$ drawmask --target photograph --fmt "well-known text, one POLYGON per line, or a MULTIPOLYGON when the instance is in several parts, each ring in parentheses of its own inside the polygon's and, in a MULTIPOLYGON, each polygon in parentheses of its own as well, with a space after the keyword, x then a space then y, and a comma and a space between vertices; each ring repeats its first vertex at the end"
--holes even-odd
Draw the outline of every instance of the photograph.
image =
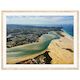
POLYGON ((63 68, 61 67, 66 68, 68 67, 73 68, 77 66, 77 53, 79 53, 75 50, 77 50, 77 33, 76 35, 77 29, 77 12, 73 11, 74 12, 58 12, 54 11, 48 12, 43 11, 35 12, 36 11, 30 12, 30 11, 28 12, 24 11, 26 12, 19 11, 21 12, 15 11, 6 11, 2 12, 4 13, 2 17, 3 25, 3 31, 4 31, 3 36, 4 40, 3 38, 3 65, 5 68, 10 66, 12 68, 26 68, 26 66, 28 67, 37 68, 35 67, 44 68, 63 68))

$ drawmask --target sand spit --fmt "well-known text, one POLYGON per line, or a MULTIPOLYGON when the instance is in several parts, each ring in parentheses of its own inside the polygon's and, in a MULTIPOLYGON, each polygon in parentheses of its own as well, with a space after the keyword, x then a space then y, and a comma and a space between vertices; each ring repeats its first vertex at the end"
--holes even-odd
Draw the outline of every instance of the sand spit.
POLYGON ((8 54, 7 52, 7 63, 10 64, 15 64, 17 62, 23 61, 29 59, 31 59, 40 55, 44 53, 46 52, 44 51, 49 51, 49 53, 48 53, 51 58, 52 58, 51 63, 52 64, 72 64, 74 63, 73 59, 74 61, 74 56, 73 52, 74 54, 73 42, 73 38, 71 37, 63 31, 59 31, 57 32, 51 31, 53 32, 49 32, 48 34, 43 35, 39 38, 39 42, 37 43, 30 44, 28 45, 24 45, 16 47, 11 48, 7 50, 8 54))

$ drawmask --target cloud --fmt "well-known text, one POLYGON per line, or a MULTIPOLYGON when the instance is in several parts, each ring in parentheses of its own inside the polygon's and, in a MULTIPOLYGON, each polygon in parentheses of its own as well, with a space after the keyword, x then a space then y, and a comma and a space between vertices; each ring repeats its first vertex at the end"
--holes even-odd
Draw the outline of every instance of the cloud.
POLYGON ((45 25, 52 24, 50 25, 55 24, 73 24, 73 16, 7 16, 7 19, 6 17, 7 24, 23 24, 32 25, 36 24, 34 25, 41 24, 47 24, 45 25))

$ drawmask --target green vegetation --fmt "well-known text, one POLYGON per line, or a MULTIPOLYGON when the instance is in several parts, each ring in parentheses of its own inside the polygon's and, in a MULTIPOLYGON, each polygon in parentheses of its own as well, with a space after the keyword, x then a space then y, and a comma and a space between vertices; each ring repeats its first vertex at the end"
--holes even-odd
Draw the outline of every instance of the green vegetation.
POLYGON ((56 27, 58 28, 54 27, 37 27, 33 26, 35 27, 31 26, 27 26, 17 25, 7 25, 7 48, 11 48, 12 47, 21 45, 26 44, 33 43, 34 42, 38 42, 38 39, 41 35, 46 34, 51 31, 53 31, 56 30, 54 31, 61 30, 62 27, 56 27))

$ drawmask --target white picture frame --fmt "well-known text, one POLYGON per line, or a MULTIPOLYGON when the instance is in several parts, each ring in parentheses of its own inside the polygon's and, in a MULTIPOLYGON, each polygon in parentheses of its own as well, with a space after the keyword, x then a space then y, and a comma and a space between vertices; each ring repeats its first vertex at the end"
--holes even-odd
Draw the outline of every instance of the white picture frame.
POLYGON ((5 69, 10 70, 45 70, 52 69, 50 70, 59 69, 71 69, 69 70, 74 69, 78 69, 79 67, 79 55, 78 42, 79 39, 78 38, 79 31, 78 33, 79 23, 79 17, 78 19, 79 15, 79 12, 77 11, 3 11, 1 12, 2 16, 1 14, 2 19, 1 22, 2 26, 0 27, 2 28, 1 32, 2 30, 1 35, 2 40, 1 43, 2 52, 1 50, 2 54, 1 52, 2 56, 1 55, 2 59, 2 67, 1 65, 2 69, 7 70, 5 69), (47 15, 45 16, 49 15, 58 16, 56 15, 61 16, 65 16, 69 15, 74 16, 74 63, 72 64, 35 64, 37 65, 33 64, 29 64, 31 65, 27 64, 27 65, 23 64, 17 65, 19 64, 6 64, 6 16, 10 16, 11 15, 20 15, 18 16, 23 15, 47 15))

